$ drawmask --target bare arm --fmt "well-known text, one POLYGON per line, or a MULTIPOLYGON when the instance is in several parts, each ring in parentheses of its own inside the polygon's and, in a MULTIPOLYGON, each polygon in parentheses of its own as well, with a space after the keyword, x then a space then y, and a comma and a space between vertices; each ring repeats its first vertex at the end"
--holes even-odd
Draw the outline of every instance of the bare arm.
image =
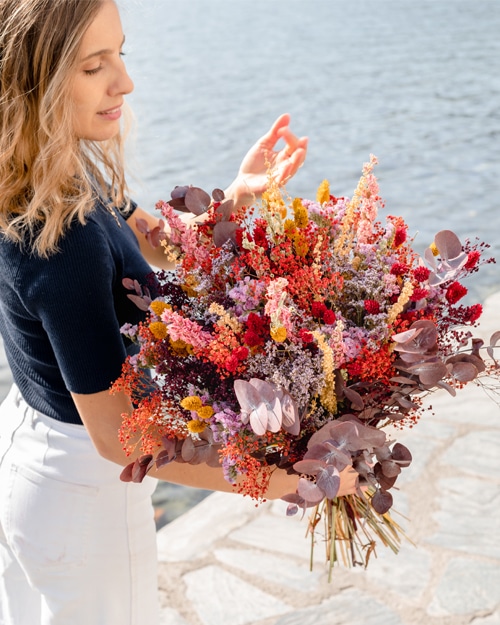
MULTIPOLYGON (((123 393, 110 394, 107 390, 99 393, 86 395, 73 393, 72 396, 83 422, 99 454, 105 458, 122 466, 127 465, 140 455, 140 451, 128 456, 123 450, 117 434, 122 422, 122 414, 131 412, 132 407, 127 396, 123 393)), ((173 462, 157 470, 153 470, 149 475, 165 481, 210 490, 233 492, 233 487, 225 479, 221 468, 211 468, 205 464, 193 465, 182 463, 173 462)), ((287 475, 284 470, 277 469, 273 473, 268 491, 266 495, 269 499, 274 499, 296 490, 298 479, 298 475, 287 475)), ((339 495, 355 492, 356 473, 350 473, 346 470, 341 475, 341 486, 339 495)))

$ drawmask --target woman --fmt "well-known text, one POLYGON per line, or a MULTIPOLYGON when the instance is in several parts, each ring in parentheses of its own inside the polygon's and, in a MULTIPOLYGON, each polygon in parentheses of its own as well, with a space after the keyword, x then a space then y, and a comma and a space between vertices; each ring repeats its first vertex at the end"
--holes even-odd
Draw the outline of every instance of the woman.
MULTIPOLYGON (((151 265, 164 266, 161 249, 152 249, 135 225, 138 216, 155 226, 157 220, 128 200, 123 166, 120 121, 125 96, 134 88, 122 61, 123 31, 114 0, 0 0, 0 327, 15 384, 0 409, 0 619, 1 625, 121 625, 158 622, 155 535, 150 495, 157 481, 148 478, 141 485, 119 482, 120 469, 134 458, 124 456, 117 434, 123 413, 132 409, 125 395, 108 393, 128 352, 119 328, 124 322, 137 322, 142 314, 127 298, 121 279, 128 277, 143 283, 151 265)), ((308 141, 292 134, 285 114, 248 153, 227 193, 239 206, 264 189, 269 161, 280 183, 293 176, 304 160, 308 141), (287 144, 281 151, 273 149, 280 138, 287 144)), ((156 478, 209 489, 232 490, 218 469, 172 463, 153 474, 156 478)), ((277 470, 271 481, 268 497, 277 497, 295 488, 295 478, 277 470)))

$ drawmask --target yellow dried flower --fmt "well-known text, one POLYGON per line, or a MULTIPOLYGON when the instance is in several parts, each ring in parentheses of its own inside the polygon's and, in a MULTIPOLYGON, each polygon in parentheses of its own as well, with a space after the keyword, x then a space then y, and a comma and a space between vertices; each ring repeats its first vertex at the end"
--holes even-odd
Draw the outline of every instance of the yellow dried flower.
POLYGON ((295 234, 297 229, 295 221, 290 219, 286 219, 284 223, 284 232, 286 236, 290 239, 293 238, 294 234, 295 234))
POLYGON ((329 184, 328 180, 323 180, 319 187, 317 191, 317 196, 316 198, 318 203, 323 204, 329 201, 330 197, 330 191, 329 184))
POLYGON ((165 339, 167 337, 168 333, 166 325, 162 322, 153 322, 149 324, 149 329, 152 334, 156 339, 161 340, 165 339))
POLYGON ((280 343, 285 341, 287 337, 287 331, 285 327, 281 326, 280 326, 276 328, 271 328, 271 329, 270 333, 271 337, 275 342, 280 343))
POLYGON ((225 310, 223 306, 214 302, 210 305, 209 309, 209 313, 218 315, 220 318, 219 325, 222 324, 228 327, 236 334, 240 333, 242 330, 242 324, 238 320, 225 310))
POLYGON ((172 306, 169 304, 165 302, 158 300, 156 300, 152 302, 151 301, 150 308, 155 315, 160 316, 166 310, 172 310, 172 306))
POLYGON ((309 220, 307 210, 304 206, 299 198, 295 198, 293 201, 294 219, 296 226, 300 229, 306 228, 309 220))
POLYGON ((430 249, 434 257, 439 255, 439 251, 435 243, 434 242, 430 245, 430 249))
POLYGON ((300 257, 305 257, 309 250, 309 246, 306 238, 302 234, 298 232, 293 238, 294 248, 296 255, 300 257))
POLYGON ((334 361, 333 350, 328 344, 325 337, 317 330, 312 333, 318 343, 319 347, 323 353, 323 371, 325 375, 325 382, 320 394, 320 399, 322 404, 331 414, 335 414, 337 411, 337 400, 335 392, 335 382, 334 361))
POLYGON ((392 324, 396 319, 403 311, 404 307, 409 301, 415 287, 409 281, 405 283, 396 303, 390 308, 388 312, 388 316, 387 320, 388 324, 392 324))
POLYGON ((198 411, 203 407, 202 399, 198 396, 189 396, 182 399, 180 403, 181 407, 187 410, 198 411))
POLYGON ((206 429, 206 425, 207 424, 202 421, 198 420, 192 420, 188 422, 187 423, 187 428, 189 432, 194 434, 198 434, 202 432, 206 429))
POLYGON ((175 341, 171 339, 170 342, 170 346, 177 356, 184 357, 193 354, 193 347, 182 340, 177 340, 175 341))
POLYGON ((362 261, 360 257, 359 256, 355 256, 352 261, 352 263, 351 263, 354 270, 356 271, 358 270, 360 266, 362 261))
POLYGON ((212 406, 206 405, 196 410, 197 413, 199 418, 204 420, 209 419, 213 416, 214 412, 212 406))

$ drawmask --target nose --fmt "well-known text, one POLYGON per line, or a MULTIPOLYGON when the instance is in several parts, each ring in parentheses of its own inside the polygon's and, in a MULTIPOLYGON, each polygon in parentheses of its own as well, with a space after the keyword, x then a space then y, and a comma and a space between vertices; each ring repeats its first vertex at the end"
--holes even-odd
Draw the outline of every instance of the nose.
POLYGON ((132 92, 134 88, 134 84, 127 71, 125 65, 121 59, 120 64, 117 70, 116 75, 111 88, 112 94, 110 95, 124 95, 128 94, 132 92))

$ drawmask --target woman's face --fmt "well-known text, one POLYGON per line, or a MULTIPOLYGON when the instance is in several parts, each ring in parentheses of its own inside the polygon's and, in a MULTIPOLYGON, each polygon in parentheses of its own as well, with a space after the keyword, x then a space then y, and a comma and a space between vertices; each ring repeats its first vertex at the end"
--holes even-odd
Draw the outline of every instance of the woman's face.
POLYGON ((117 7, 113 0, 105 0, 100 10, 83 37, 72 91, 72 95, 75 117, 75 133, 78 138, 95 141, 102 141, 114 137, 120 130, 121 107, 124 101, 124 95, 133 91, 133 83, 126 71, 122 56, 122 47, 125 40, 117 7))

